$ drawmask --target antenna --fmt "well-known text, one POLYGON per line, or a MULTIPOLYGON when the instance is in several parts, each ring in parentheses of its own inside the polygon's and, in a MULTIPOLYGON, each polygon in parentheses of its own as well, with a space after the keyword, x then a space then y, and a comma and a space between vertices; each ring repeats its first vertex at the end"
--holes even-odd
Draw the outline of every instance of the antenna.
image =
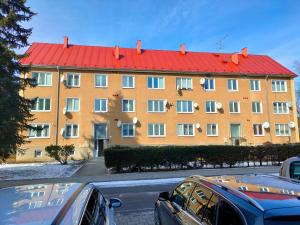
POLYGON ((225 40, 228 36, 228 34, 225 35, 219 39, 216 43, 216 45, 218 52, 221 52, 224 48, 224 42, 225 40))

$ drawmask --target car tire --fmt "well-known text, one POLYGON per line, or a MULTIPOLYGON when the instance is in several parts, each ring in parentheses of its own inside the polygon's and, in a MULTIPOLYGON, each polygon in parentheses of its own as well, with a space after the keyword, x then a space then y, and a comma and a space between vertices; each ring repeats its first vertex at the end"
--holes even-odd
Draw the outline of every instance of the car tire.
POLYGON ((154 219, 155 225, 161 225, 161 224, 158 211, 157 207, 155 207, 154 215, 154 219))

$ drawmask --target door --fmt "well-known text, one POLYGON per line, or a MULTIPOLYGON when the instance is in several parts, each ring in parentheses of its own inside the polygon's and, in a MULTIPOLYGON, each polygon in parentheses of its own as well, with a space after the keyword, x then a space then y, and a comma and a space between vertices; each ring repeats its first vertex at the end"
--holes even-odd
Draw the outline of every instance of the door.
POLYGON ((104 144, 104 140, 107 140, 108 138, 108 127, 106 123, 101 123, 99 124, 95 124, 94 127, 94 157, 98 157, 103 155, 104 144))
POLYGON ((102 139, 96 139, 95 142, 95 152, 96 150, 95 155, 95 157, 98 157, 103 156, 104 142, 104 140, 102 139))
POLYGON ((230 124, 230 133, 233 146, 234 145, 238 145, 240 144, 239 142, 241 135, 241 133, 240 124, 230 124))

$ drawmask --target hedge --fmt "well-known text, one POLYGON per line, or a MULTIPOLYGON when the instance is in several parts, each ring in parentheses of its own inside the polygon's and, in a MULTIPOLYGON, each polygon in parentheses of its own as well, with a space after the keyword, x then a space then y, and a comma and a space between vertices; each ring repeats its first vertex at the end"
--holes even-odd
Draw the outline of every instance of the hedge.
POLYGON ((285 144, 279 145, 267 144, 269 145, 251 146, 234 146, 226 145, 222 146, 218 145, 198 146, 144 146, 136 147, 116 146, 108 148, 104 150, 105 164, 107 168, 113 168, 119 171, 126 169, 132 170, 135 169, 141 170, 146 169, 161 168, 161 167, 170 169, 178 166, 181 168, 189 166, 193 164, 197 167, 203 167, 204 165, 221 166, 219 167, 227 166, 231 167, 239 163, 248 162, 248 167, 251 162, 257 162, 261 165, 265 162, 270 162, 273 164, 277 164, 290 157, 300 155, 300 144, 285 144))

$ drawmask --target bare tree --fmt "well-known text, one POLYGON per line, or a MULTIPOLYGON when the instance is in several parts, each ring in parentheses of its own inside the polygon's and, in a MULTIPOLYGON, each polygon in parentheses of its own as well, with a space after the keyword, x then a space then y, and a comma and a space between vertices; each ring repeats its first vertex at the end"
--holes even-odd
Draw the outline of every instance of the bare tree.
MULTIPOLYGON (((297 110, 297 114, 299 118, 300 116, 300 82, 297 82, 296 80, 295 85, 296 96, 297 110)), ((294 67, 295 71, 299 76, 300 74, 300 60, 296 60, 294 63, 294 67)))

